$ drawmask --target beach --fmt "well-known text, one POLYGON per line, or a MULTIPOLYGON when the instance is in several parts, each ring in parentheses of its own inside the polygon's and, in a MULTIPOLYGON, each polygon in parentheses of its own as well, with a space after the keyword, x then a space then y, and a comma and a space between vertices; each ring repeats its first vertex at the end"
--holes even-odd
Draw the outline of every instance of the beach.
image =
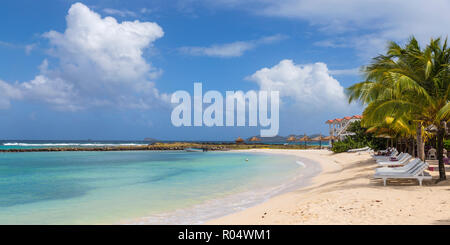
POLYGON ((236 213, 208 221, 206 224, 242 225, 255 224, 259 225, 312 224, 316 225, 345 224, 409 225, 416 224, 450 224, 450 184, 449 180, 434 184, 439 172, 429 171, 434 178, 430 181, 424 181, 423 186, 419 186, 416 180, 388 181, 388 186, 383 186, 382 180, 372 178, 376 164, 368 152, 334 154, 327 150, 289 150, 267 149, 256 149, 246 151, 261 153, 286 154, 308 159, 321 165, 322 172, 313 178, 310 185, 274 197, 265 202, 236 213))

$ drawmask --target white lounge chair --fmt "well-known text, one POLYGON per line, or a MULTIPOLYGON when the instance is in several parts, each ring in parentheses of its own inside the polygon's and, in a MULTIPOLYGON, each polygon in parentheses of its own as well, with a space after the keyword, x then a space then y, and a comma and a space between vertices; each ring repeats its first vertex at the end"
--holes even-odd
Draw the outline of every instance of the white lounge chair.
POLYGON ((427 180, 433 178, 429 174, 423 171, 428 167, 428 164, 419 160, 414 159, 411 163, 399 168, 383 168, 377 169, 374 178, 379 178, 383 179, 384 186, 386 186, 387 179, 416 179, 419 181, 419 185, 422 186, 422 181, 427 180))
POLYGON ((376 159, 377 162, 391 161, 389 160, 392 158, 400 159, 401 158, 406 154, 408 153, 402 153, 404 152, 400 153, 394 156, 386 156, 383 158, 376 159))
POLYGON ((362 148, 352 149, 351 149, 346 152, 357 152, 366 151, 370 151, 371 149, 371 148, 367 146, 362 148))
POLYGON ((397 161, 386 161, 378 162, 377 164, 380 166, 401 166, 406 164, 412 157, 412 156, 407 153, 405 153, 405 154, 400 157, 399 157, 397 161))
MULTIPOLYGON (((395 149, 393 149, 391 153, 392 154, 386 155, 372 155, 373 158, 378 159, 388 158, 393 156, 397 156, 398 155, 398 151, 395 149)), ((385 151, 384 152, 388 151, 387 150, 385 151)), ((389 150, 391 149, 387 149, 389 150)))
POLYGON ((388 156, 376 156, 372 157, 378 162, 383 161, 390 161, 388 160, 392 157, 396 157, 397 158, 401 156, 399 155, 403 153, 399 153, 396 151, 394 152, 392 152, 392 154, 388 156))
POLYGON ((386 173, 386 174, 390 173, 394 173, 405 172, 412 169, 414 167, 421 162, 420 158, 415 158, 403 166, 398 167, 394 167, 390 168, 391 167, 386 167, 376 168, 375 171, 376 174, 382 174, 386 173))

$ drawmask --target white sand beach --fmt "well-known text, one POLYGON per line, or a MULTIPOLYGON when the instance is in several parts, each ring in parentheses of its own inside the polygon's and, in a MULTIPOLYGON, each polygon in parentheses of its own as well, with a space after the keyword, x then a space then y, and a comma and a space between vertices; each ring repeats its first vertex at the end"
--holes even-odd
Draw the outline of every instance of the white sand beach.
MULTIPOLYGON (((424 186, 419 186, 416 180, 388 181, 388 186, 383 186, 382 180, 376 180, 372 178, 376 164, 368 152, 335 154, 327 150, 288 150, 256 149, 251 151, 256 152, 282 154, 290 154, 309 159, 320 164, 323 171, 317 176, 313 178, 311 185, 272 198, 261 204, 227 216, 209 221, 205 224, 323 224, 402 224, 406 225, 415 224, 450 224, 450 180, 434 184, 436 180, 424 181, 424 186)), ((434 171, 429 173, 435 177, 439 174, 434 171)))

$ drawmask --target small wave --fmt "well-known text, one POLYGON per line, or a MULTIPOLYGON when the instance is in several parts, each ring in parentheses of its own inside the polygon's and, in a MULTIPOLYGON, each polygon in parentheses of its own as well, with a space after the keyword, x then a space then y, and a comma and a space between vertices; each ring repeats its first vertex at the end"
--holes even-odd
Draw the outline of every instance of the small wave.
POLYGON ((301 166, 304 167, 306 167, 306 164, 301 161, 298 161, 297 159, 296 163, 301 166))

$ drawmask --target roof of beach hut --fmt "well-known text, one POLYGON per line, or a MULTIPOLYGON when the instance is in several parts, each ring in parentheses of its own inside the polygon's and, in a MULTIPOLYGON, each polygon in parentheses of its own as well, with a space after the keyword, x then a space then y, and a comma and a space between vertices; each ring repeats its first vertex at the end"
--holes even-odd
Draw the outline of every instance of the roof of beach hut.
POLYGON ((294 141, 297 139, 293 136, 289 136, 291 137, 288 137, 287 141, 294 141))
POLYGON ((322 137, 322 140, 325 141, 330 140, 335 138, 332 136, 325 136, 327 137, 322 137))
POLYGON ((299 141, 309 141, 310 140, 308 136, 305 134, 304 136, 299 139, 299 141))
POLYGON ((261 140, 257 137, 256 136, 252 137, 249 141, 254 142, 255 141, 259 141, 261 140))
POLYGON ((238 137, 235 141, 237 142, 235 143, 241 143, 245 141, 240 137, 238 137))
POLYGON ((311 141, 322 141, 325 139, 321 136, 323 135, 319 135, 319 136, 312 138, 311 141))

